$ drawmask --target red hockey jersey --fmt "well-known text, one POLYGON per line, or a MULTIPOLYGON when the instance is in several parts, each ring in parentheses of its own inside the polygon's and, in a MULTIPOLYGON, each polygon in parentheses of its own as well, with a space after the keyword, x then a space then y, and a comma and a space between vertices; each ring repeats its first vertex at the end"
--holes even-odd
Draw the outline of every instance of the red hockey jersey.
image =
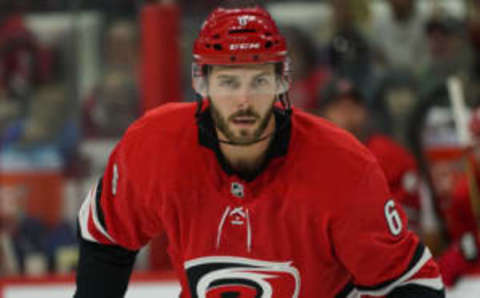
POLYGON ((294 110, 289 121, 280 123, 281 115, 276 111, 277 131, 268 150, 269 161, 254 179, 243 179, 233 172, 223 160, 208 111, 200 119, 206 123, 201 130, 195 121, 195 103, 165 105, 150 112, 131 127, 111 155, 102 181, 91 190, 80 211, 79 220, 82 238, 104 244, 114 244, 136 251, 158 234, 165 232, 169 240, 168 250, 182 286, 182 297, 276 297, 357 297, 361 295, 384 296, 398 286, 410 285, 442 291, 437 265, 415 235, 406 229, 406 215, 391 197, 382 171, 369 151, 348 134, 316 117, 294 110))
POLYGON ((445 224, 449 236, 452 241, 458 241, 464 233, 470 232, 477 233, 478 228, 476 223, 474 214, 472 208, 472 204, 470 200, 470 191, 467 175, 461 175, 456 182, 452 196, 441 201, 439 207, 442 216, 445 220, 445 224))
POLYGON ((478 256, 479 238, 479 232, 472 207, 468 179, 465 174, 464 176, 459 177, 452 196, 448 198, 443 198, 439 205, 440 212, 445 221, 445 225, 450 241, 449 246, 438 259, 444 283, 448 286, 452 286, 461 277, 467 275, 480 273, 480 261, 478 256))
POLYGON ((408 217, 409 228, 415 231, 420 231, 419 217, 420 209, 419 182, 416 163, 414 157, 403 147, 388 136, 379 134, 374 134, 369 137, 365 143, 366 147, 371 151, 376 158, 385 175, 391 192, 393 196, 402 206, 408 217))

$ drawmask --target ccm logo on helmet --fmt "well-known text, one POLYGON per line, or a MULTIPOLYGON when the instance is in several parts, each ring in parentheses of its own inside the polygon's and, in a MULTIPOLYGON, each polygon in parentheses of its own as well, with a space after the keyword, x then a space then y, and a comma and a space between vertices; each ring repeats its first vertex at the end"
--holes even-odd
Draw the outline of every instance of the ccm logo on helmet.
POLYGON ((260 47, 260 43, 240 43, 238 44, 230 44, 230 50, 242 50, 259 49, 260 47))
POLYGON ((186 262, 185 266, 192 298, 221 298, 226 297, 249 298, 298 298, 300 289, 300 275, 297 269, 291 265, 291 262, 270 262, 244 258, 224 256, 216 256, 194 259, 186 262))

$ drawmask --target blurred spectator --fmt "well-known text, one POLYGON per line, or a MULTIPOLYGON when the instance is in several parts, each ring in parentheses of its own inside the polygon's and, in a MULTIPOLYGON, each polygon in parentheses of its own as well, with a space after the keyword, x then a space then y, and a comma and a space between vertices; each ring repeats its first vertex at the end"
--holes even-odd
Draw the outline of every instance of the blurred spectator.
POLYGON ((21 187, 15 188, 7 188, 1 187, 0 190, 0 268, 0 276, 18 274, 20 271, 19 265, 15 256, 15 252, 12 241, 11 236, 13 230, 19 213, 19 208, 22 203, 21 199, 23 196, 22 192, 24 191, 21 187))
POLYGON ((468 3, 470 3, 468 11, 469 13, 467 21, 467 28, 472 47, 474 51, 475 67, 475 72, 477 76, 480 76, 480 1, 473 0, 468 3))
POLYGON ((387 136, 376 132, 369 122, 370 117, 364 98, 358 89, 349 80, 334 78, 323 91, 322 99, 320 103, 320 115, 330 120, 342 128, 346 129, 350 132, 369 148, 377 159, 385 174, 394 198, 402 204, 409 218, 409 228, 419 231, 419 213, 420 207, 419 192, 419 188, 416 163, 414 157, 408 152, 403 147, 387 136))
POLYGON ((371 47, 363 33, 356 24, 355 19, 355 1, 349 0, 342 0, 338 1, 332 1, 333 17, 334 22, 333 35, 327 46, 327 53, 332 71, 336 76, 347 78, 360 88, 364 96, 370 101, 374 92, 375 88, 376 75, 372 66, 372 54, 371 47))
POLYGON ((306 33, 295 27, 286 27, 281 30, 286 39, 289 46, 289 53, 292 64, 292 76, 293 84, 289 93, 293 104, 298 107, 308 111, 315 111, 317 102, 316 97, 319 91, 326 82, 330 75, 328 69, 318 64, 318 52, 310 37, 306 33))
POLYGON ((418 99, 418 90, 416 79, 412 76, 400 76, 394 77, 390 76, 386 76, 378 82, 378 88, 369 107, 374 120, 374 126, 381 131, 390 135, 403 144, 407 146, 410 145, 406 138, 406 129, 408 125, 408 119, 418 99))
POLYGON ((180 3, 182 9, 182 13, 184 13, 188 16, 193 15, 197 16, 200 15, 207 15, 214 7, 218 6, 219 3, 223 3, 222 1, 214 0, 188 1, 190 0, 181 0, 177 1, 180 3))
MULTIPOLYGON (((426 176, 431 178, 433 196, 438 200, 446 193, 435 187, 436 182, 432 174, 436 167, 442 167, 443 157, 437 159, 437 152, 442 152, 446 149, 458 148, 458 141, 455 130, 448 91, 446 85, 447 79, 454 75, 462 79, 467 106, 477 97, 476 90, 478 90, 476 79, 473 75, 472 67, 473 65, 467 44, 462 34, 463 28, 460 22, 451 18, 443 16, 438 16, 429 20, 425 27, 429 45, 431 60, 423 66, 423 70, 420 76, 419 85, 419 99, 415 105, 408 120, 407 138, 411 143, 411 147, 420 162, 422 169, 426 176), (432 152, 436 155, 432 158, 432 152)), ((453 190, 449 188, 448 198, 453 190)))
MULTIPOLYGON (((141 3, 146 3, 154 0, 145 0, 141 1, 135 0, 105 0, 101 1, 93 0, 84 0, 79 2, 79 3, 83 9, 96 9, 101 10, 113 17, 128 17, 132 16, 134 17, 137 11, 135 9, 139 7, 141 3)), ((63 1, 68 2, 64 0, 53 0, 59 2, 63 1)), ((72 6, 69 2, 70 8, 72 6)))
POLYGON ((139 49, 138 46, 139 39, 135 23, 125 20, 116 20, 108 27, 105 38, 104 51, 104 55, 105 67, 107 71, 111 69, 122 69, 125 71, 130 71, 134 77, 138 70, 139 49))
POLYGON ((24 116, 27 110, 29 97, 35 84, 46 81, 49 76, 51 61, 48 52, 40 47, 32 34, 24 25, 22 15, 15 13, 0 16, 0 136, 10 122, 20 116, 24 116))
POLYGON ((418 1, 412 0, 386 0, 390 5, 390 9, 389 13, 376 16, 373 16, 371 34, 370 39, 376 51, 378 51, 380 66, 396 73, 417 73, 419 64, 427 59, 427 48, 423 32, 425 20, 418 11, 417 7, 418 1))
POLYGON ((76 257, 78 253, 75 247, 76 242, 72 227, 65 223, 58 223, 54 226, 48 226, 43 222, 36 218, 30 217, 26 212, 26 194, 29 190, 21 185, 9 186, 2 185, 0 188, 0 236, 0 246, 3 253, 3 257, 8 259, 2 261, 3 270, 2 274, 7 275, 20 273, 30 275, 36 275, 61 271, 66 272, 73 269, 76 257))
POLYGON ((444 282, 448 286, 453 286, 460 277, 474 273, 480 273, 480 241, 479 234, 480 230, 479 226, 480 212, 480 194, 479 190, 480 182, 480 109, 476 108, 472 114, 470 122, 470 127, 473 137, 473 146, 468 150, 462 150, 461 154, 457 161, 460 171, 457 170, 457 179, 452 179, 451 194, 448 198, 443 200, 440 205, 440 209, 445 220, 447 234, 449 242, 448 248, 443 252, 439 259, 439 263, 444 282))
MULTIPOLYGON (((450 103, 448 91, 445 83, 437 85, 426 93, 422 94, 416 103, 408 119, 407 138, 414 153, 425 176, 430 177, 430 162, 435 161, 442 160, 444 156, 443 152, 449 152, 450 149, 458 148, 458 140, 456 134, 450 103)), ((434 197, 436 192, 434 186, 432 189, 434 197)))
POLYGON ((473 64, 472 57, 468 43, 465 39, 464 32, 464 28, 459 21, 449 17, 443 16, 439 16, 431 19, 427 22, 424 31, 426 35, 428 43, 430 58, 428 62, 423 64, 420 76, 420 86, 422 86, 422 92, 426 92, 438 85, 444 84, 449 75, 459 75, 467 79, 473 72, 473 64))
POLYGON ((367 0, 330 0, 329 2, 332 8, 333 15, 332 16, 332 27, 338 29, 344 30, 345 29, 349 29, 354 27, 363 33, 367 26, 370 15, 370 2, 367 0))
MULTIPOLYGON (((4 1, 7 2, 15 2, 15 4, 6 6, 10 11, 13 7, 31 12, 41 12, 64 11, 80 8, 86 10, 99 10, 103 11, 107 14, 112 15, 112 17, 127 16, 133 16, 136 12, 135 8, 139 5, 139 1, 133 0, 102 0, 104 1, 90 0, 75 1, 65 0, 47 0, 43 1, 33 0, 16 0, 14 1, 4 1)), ((150 0, 145 0, 146 2, 150 0)))
MULTIPOLYGON (((457 212, 464 213, 457 203, 463 204, 461 200, 455 199, 456 188, 465 170, 462 158, 464 151, 459 141, 455 125, 446 84, 442 82, 423 95, 417 103, 408 121, 408 135, 407 139, 411 141, 411 147, 416 156, 419 163, 422 175, 428 183, 430 200, 433 204, 433 208, 438 218, 427 227, 425 232, 431 236, 425 242, 431 249, 434 255, 438 255, 452 239, 457 238, 452 231, 455 227, 462 226, 464 218, 468 227, 468 213, 462 214, 463 219, 456 223, 459 219, 457 212)), ((451 284, 452 280, 445 280, 446 284, 451 284)), ((468 105, 471 99, 466 97, 468 105)))
POLYGON ((101 84, 95 88, 90 98, 85 102, 83 120, 83 125, 84 135, 88 138, 120 138, 127 128, 140 114, 138 91, 135 82, 130 73, 122 71, 112 71, 106 74, 101 84))
POLYGON ((45 168, 65 169, 72 161, 73 155, 76 151, 76 147, 78 142, 78 129, 74 120, 71 116, 70 106, 63 87, 56 85, 47 85, 40 88, 36 93, 29 107, 27 115, 14 122, 6 129, 4 134, 1 139, 2 149, 0 157, 3 167, 40 169, 45 168))
POLYGON ((138 40, 136 28, 133 22, 126 21, 114 21, 107 30, 104 48, 105 63, 104 68, 104 75, 98 85, 94 88, 89 97, 85 101, 83 109, 83 127, 84 135, 88 138, 120 138, 128 126, 141 114, 138 90, 137 85, 137 75, 139 64, 138 40))

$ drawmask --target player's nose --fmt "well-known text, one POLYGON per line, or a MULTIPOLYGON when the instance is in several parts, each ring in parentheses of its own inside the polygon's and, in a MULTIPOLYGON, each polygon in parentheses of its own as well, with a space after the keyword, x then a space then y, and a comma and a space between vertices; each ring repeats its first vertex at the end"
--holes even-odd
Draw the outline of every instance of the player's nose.
POLYGON ((246 85, 245 87, 239 88, 235 94, 235 101, 236 105, 240 108, 244 108, 248 107, 251 103, 252 97, 252 91, 246 85))

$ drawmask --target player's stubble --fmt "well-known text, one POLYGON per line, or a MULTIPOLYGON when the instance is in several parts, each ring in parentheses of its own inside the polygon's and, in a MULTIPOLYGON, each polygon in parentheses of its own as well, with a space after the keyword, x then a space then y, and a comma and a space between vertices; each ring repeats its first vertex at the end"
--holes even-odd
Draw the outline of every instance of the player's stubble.
POLYGON ((231 115, 226 119, 221 113, 212 101, 210 99, 211 114, 217 128, 230 141, 240 145, 248 145, 253 143, 257 140, 263 135, 266 128, 270 120, 273 115, 273 102, 272 104, 263 117, 254 111, 252 107, 248 107, 247 109, 238 111, 231 115), (260 121, 260 124, 256 130, 252 134, 246 129, 241 129, 238 134, 235 134, 230 125, 234 118, 239 116, 243 116, 254 117, 256 121, 260 121))

